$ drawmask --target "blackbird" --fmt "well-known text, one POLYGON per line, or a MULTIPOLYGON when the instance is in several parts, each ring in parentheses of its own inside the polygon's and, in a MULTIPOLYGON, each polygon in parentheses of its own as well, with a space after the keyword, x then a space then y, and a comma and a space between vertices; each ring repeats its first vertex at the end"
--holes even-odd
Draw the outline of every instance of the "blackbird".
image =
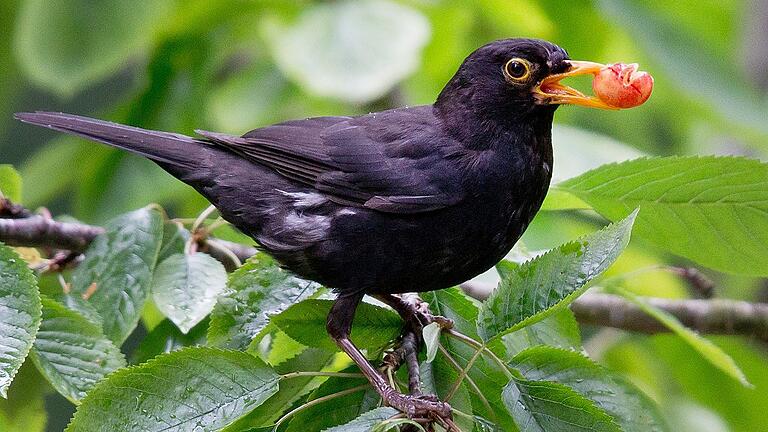
POLYGON ((19 120, 94 140, 149 158, 173 176, 192 186, 217 207, 223 217, 256 241, 260 247, 297 275, 323 284, 339 293, 327 318, 327 333, 357 364, 386 403, 415 418, 450 418, 450 407, 433 396, 418 394, 418 366, 410 352, 411 394, 397 393, 349 339, 355 310, 365 294, 373 295, 394 307, 409 324, 432 318, 395 294, 436 290, 453 286, 484 272, 505 256, 526 229, 543 202, 552 174, 551 128, 554 112, 561 103, 613 109, 607 104, 558 82, 568 76, 595 73, 602 64, 572 61, 563 49, 544 40, 506 39, 489 43, 470 54, 440 93, 434 105, 406 107, 354 117, 321 117, 283 122, 236 136, 198 130, 198 137, 148 130, 68 114, 43 112, 15 114, 19 120))

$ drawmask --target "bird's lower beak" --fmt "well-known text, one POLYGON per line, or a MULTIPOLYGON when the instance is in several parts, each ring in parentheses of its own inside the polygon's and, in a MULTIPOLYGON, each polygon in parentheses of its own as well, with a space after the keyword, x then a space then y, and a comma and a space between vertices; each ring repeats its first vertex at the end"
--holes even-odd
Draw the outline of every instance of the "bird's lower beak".
POLYGON ((571 67, 566 72, 547 76, 535 87, 533 92, 539 104, 570 104, 609 110, 616 110, 620 108, 609 105, 598 98, 594 96, 589 96, 573 88, 559 83, 562 79, 573 76, 590 74, 597 75, 606 65, 594 62, 567 60, 571 67))

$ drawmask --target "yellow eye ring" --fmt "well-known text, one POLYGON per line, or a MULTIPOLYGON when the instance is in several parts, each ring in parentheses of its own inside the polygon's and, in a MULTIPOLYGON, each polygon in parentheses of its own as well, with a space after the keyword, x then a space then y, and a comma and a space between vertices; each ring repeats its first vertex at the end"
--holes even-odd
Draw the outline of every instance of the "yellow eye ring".
POLYGON ((531 63, 525 59, 519 58, 512 58, 504 66, 503 71, 505 78, 509 81, 515 83, 525 82, 531 77, 531 63))

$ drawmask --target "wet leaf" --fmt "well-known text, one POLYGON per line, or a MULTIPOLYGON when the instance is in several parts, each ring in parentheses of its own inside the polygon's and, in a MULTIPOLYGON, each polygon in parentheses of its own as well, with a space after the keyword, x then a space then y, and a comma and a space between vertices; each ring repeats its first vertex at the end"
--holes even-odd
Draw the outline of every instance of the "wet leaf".
POLYGON ((230 274, 227 286, 231 291, 218 299, 211 316, 211 322, 208 334, 208 341, 210 345, 235 349, 245 349, 256 335, 268 325, 269 316, 283 311, 293 304, 307 298, 316 292, 321 287, 316 283, 301 279, 279 267, 274 259, 264 254, 259 254, 249 259, 241 268, 230 274))
POLYGON ((171 431, 219 430, 258 406, 278 391, 279 376, 255 357, 242 352, 196 347, 161 355, 139 366, 119 370, 91 390, 78 408, 66 432, 137 430, 150 432, 171 431))
POLYGON ((32 358, 42 373, 58 392, 76 405, 94 385, 110 373, 126 365, 125 357, 112 342, 105 337, 99 325, 88 320, 78 313, 51 299, 42 298, 42 321, 32 351, 32 358))
POLYGON ((690 156, 686 157, 644 158, 604 166, 554 186, 558 190, 570 193, 589 204, 599 213, 612 220, 618 220, 635 208, 641 208, 634 234, 660 247, 720 271, 755 276, 768 275, 768 204, 768 163, 740 157, 690 156))
POLYGON ((162 219, 159 211, 152 207, 147 207, 119 216, 105 224, 106 232, 94 239, 85 253, 85 260, 73 271, 71 293, 88 301, 102 318, 102 327, 106 336, 118 345, 124 341, 137 325, 143 305, 149 296, 153 273, 162 239, 162 219))
POLYGON ((637 212, 635 211, 628 217, 597 232, 560 246, 508 272, 497 288, 483 304, 480 310, 478 322, 478 333, 487 341, 535 323, 558 311, 574 300, 588 288, 588 283, 610 266, 627 246, 637 212))
POLYGON ((5 398, 7 390, 31 348, 41 320, 41 304, 36 279, 25 263, 14 250, 0 243, 0 396, 5 398))
POLYGON ((227 275, 226 271, 221 263, 209 255, 199 252, 191 255, 185 254, 175 254, 168 257, 158 265, 154 273, 152 290, 154 302, 158 309, 185 333, 205 318, 213 309, 219 295, 223 293, 226 287, 227 275))

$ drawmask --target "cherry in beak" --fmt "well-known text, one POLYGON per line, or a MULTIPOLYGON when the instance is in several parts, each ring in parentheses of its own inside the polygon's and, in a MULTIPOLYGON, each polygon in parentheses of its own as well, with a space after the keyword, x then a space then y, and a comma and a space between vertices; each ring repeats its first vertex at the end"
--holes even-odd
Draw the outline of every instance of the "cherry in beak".
POLYGON ((593 62, 568 60, 567 61, 571 66, 566 72, 547 76, 534 89, 534 94, 538 102, 542 104, 570 104, 609 110, 616 110, 620 108, 610 105, 596 97, 587 95, 571 87, 561 84, 560 81, 566 78, 574 76, 591 74, 594 76, 598 75, 607 65, 593 62))

